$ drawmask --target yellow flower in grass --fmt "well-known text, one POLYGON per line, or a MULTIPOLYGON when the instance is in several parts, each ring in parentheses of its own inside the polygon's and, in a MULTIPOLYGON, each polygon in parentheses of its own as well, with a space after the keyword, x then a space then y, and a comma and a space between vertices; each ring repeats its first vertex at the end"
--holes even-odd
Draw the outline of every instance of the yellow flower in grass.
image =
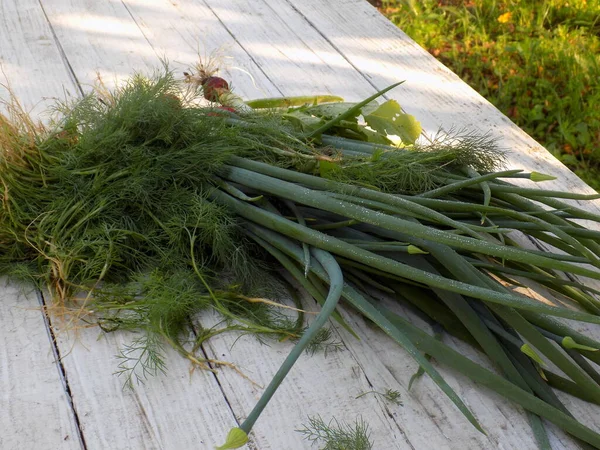
POLYGON ((500 23, 508 23, 510 22, 512 17, 512 13, 510 12, 508 12, 501 15, 497 18, 497 21, 500 23))

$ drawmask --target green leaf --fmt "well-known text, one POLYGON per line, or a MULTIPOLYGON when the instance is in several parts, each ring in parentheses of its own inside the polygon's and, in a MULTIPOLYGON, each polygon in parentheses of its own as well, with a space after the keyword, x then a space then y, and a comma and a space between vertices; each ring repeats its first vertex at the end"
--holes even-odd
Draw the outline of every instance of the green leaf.
POLYGON ((283 114, 283 117, 293 124, 295 128, 299 131, 304 132, 308 132, 318 128, 324 121, 320 118, 312 115, 300 109, 297 109, 290 112, 283 114))
POLYGON ((367 142, 374 143, 374 144, 393 145, 392 141, 387 138, 383 135, 378 132, 362 127, 361 132, 366 138, 367 142))
POLYGON ((241 429, 236 427, 231 429, 228 434, 226 440, 224 444, 215 448, 215 450, 227 450, 240 448, 248 442, 248 436, 246 432, 241 429))
POLYGON ((396 135, 400 137, 405 144, 413 144, 420 134, 422 129, 420 123, 411 115, 402 112, 399 103, 394 100, 389 100, 372 112, 364 116, 366 122, 372 128, 385 136, 396 135))
POLYGON ((336 163, 329 161, 324 160, 320 160, 319 163, 319 168, 320 176, 323 178, 329 178, 332 172, 336 171, 339 167, 336 163))

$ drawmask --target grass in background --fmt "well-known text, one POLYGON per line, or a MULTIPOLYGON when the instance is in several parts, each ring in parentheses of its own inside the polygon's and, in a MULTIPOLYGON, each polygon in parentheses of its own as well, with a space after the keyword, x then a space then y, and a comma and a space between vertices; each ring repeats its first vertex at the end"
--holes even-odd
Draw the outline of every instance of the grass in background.
POLYGON ((387 0, 379 3, 379 10, 422 46, 485 97, 593 187, 600 190, 600 0, 499 1, 493 0, 387 0))

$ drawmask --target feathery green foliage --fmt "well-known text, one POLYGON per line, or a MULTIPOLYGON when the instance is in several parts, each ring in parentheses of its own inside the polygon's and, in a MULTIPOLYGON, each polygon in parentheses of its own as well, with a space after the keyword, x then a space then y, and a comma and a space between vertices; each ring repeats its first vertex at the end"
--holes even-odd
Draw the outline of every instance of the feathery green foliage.
POLYGON ((504 156, 493 140, 483 137, 478 137, 471 134, 457 132, 445 137, 444 142, 435 141, 430 145, 407 149, 399 149, 386 151, 379 149, 370 154, 347 157, 338 163, 320 161, 320 176, 345 183, 351 183, 391 193, 405 193, 416 194, 426 192, 442 184, 448 171, 470 167, 476 171, 490 172, 499 168, 503 164, 504 156))
POLYGON ((368 450, 372 449, 372 445, 367 423, 361 418, 357 419, 354 424, 340 423, 337 419, 333 418, 327 423, 319 416, 315 416, 308 419, 308 424, 303 425, 303 429, 295 430, 305 436, 304 438, 314 444, 325 445, 319 448, 323 450, 368 450))
POLYGON ((291 321, 283 321, 263 304, 248 304, 231 294, 217 304, 199 275, 214 288, 229 288, 222 280, 225 273, 245 290, 260 292, 258 280, 267 278, 264 264, 252 260, 247 241, 239 231, 238 220, 220 206, 206 199, 212 189, 211 178, 231 155, 248 151, 246 142, 211 109, 190 107, 194 97, 183 91, 169 72, 149 79, 138 74, 114 92, 102 95, 94 93, 73 105, 63 106, 64 117, 60 129, 28 135, 4 122, 1 177, 3 208, 0 212, 0 267, 3 272, 31 280, 50 291, 56 301, 77 315, 94 311, 96 319, 104 329, 131 329, 145 332, 124 353, 128 362, 139 349, 144 374, 161 369, 159 337, 175 342, 188 337, 191 315, 211 306, 217 308, 232 320, 242 314, 251 331, 295 336, 299 331, 291 321))

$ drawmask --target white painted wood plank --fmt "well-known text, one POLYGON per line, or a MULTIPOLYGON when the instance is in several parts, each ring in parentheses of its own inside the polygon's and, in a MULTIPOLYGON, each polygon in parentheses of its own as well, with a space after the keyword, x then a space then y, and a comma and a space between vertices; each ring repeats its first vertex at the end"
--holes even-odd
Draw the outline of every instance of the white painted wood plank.
POLYGON ((46 448, 72 450, 81 448, 77 427, 66 391, 63 387, 44 320, 37 294, 33 289, 18 285, 2 277, 0 283, 0 427, 0 448, 7 450, 36 449, 46 448))
POLYGON ((373 89, 347 61, 313 29, 285 2, 278 0, 273 1, 257 0, 203 0, 219 18, 236 39, 252 56, 273 83, 286 95, 305 95, 325 93, 335 93, 349 100, 359 100, 373 94, 373 89))
POLYGON ((188 71, 201 59, 206 62, 212 54, 216 55, 216 60, 220 69, 219 74, 227 80, 233 90, 244 98, 253 98, 277 96, 282 94, 264 74, 253 58, 248 54, 222 25, 217 16, 203 2, 174 2, 167 0, 124 0, 125 5, 157 54, 165 58, 178 77, 182 77, 182 71, 188 71))
POLYGON ((109 88, 114 86, 120 80, 128 79, 135 71, 143 71, 149 68, 155 69, 160 67, 157 55, 148 43, 137 25, 121 2, 116 0, 85 0, 81 1, 71 0, 46 0, 41 2, 56 35, 78 81, 86 92, 96 83, 98 74, 109 88))
POLYGON ((211 372, 199 370, 190 373, 191 363, 167 347, 165 353, 166 373, 150 377, 141 384, 134 381, 130 389, 124 385, 125 379, 115 374, 119 364, 118 351, 138 337, 135 333, 115 332, 107 334, 96 328, 80 330, 76 335, 72 332, 58 333, 57 342, 61 350, 69 352, 63 356, 63 363, 68 376, 75 406, 78 413, 87 449, 109 449, 113 450, 140 449, 210 449, 222 438, 221 431, 224 426, 229 426, 233 419, 216 379, 211 372))
MULTIPOLYGON (((30 111, 36 116, 43 112, 56 98, 63 99, 69 95, 76 95, 76 88, 70 79, 68 69, 64 63, 39 3, 33 0, 3 0, 0 4, 0 99, 7 101, 11 98, 8 87, 19 100, 26 111, 30 111)), ((0 104, 0 112, 5 109, 0 104)))

